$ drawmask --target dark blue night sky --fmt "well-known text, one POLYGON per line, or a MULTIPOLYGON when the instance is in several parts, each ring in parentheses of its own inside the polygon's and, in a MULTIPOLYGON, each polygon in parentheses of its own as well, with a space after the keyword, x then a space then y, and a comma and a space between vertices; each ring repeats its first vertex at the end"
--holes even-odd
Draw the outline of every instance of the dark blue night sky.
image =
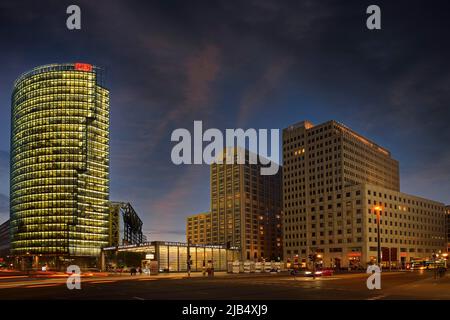
POLYGON ((106 67, 107 85, 111 92, 111 199, 131 202, 143 219, 146 232, 152 240, 184 240, 185 215, 209 210, 209 169, 207 165, 175 166, 170 161, 170 135, 174 129, 184 127, 192 130, 194 120, 202 120, 205 128, 282 128, 305 119, 317 123, 335 119, 389 149, 400 162, 402 191, 450 204, 450 107, 450 43, 448 36, 450 29, 449 8, 445 1, 266 1, 262 0, 228 1, 10 1, 1 0, 0 5, 0 210, 0 223, 9 217, 9 168, 10 100, 13 81, 23 72, 41 64, 83 61, 106 67), (66 7, 74 3, 82 8, 82 31, 69 31, 66 27, 66 7), (371 4, 380 5, 382 12, 382 30, 370 31, 366 28, 366 7, 371 4))

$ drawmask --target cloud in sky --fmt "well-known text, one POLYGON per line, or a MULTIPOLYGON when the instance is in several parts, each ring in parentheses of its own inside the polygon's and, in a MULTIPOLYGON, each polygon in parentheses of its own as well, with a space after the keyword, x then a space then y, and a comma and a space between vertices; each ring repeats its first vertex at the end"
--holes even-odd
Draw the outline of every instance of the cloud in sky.
POLYGON ((291 62, 287 60, 283 60, 281 61, 275 61, 266 68, 258 80, 251 84, 243 94, 240 102, 237 121, 237 127, 242 127, 245 123, 249 121, 254 113, 257 112, 258 107, 263 104, 263 101, 267 99, 282 83, 281 82, 288 69, 291 62))

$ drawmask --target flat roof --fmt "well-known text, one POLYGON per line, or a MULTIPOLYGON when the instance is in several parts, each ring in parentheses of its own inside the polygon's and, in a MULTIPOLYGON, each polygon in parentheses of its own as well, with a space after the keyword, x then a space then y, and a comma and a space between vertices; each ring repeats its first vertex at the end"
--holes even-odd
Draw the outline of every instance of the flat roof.
MULTIPOLYGON (((160 246, 162 245, 169 246, 188 247, 188 243, 184 242, 158 241, 150 241, 152 242, 141 243, 143 244, 128 245, 114 246, 110 247, 106 247, 101 250, 105 251, 122 250, 134 249, 138 249, 153 246, 160 246)), ((190 244, 189 247, 205 248, 218 249, 227 249, 226 246, 220 245, 198 244, 190 244)), ((239 248, 235 247, 231 247, 231 248, 227 250, 239 250, 239 248)))

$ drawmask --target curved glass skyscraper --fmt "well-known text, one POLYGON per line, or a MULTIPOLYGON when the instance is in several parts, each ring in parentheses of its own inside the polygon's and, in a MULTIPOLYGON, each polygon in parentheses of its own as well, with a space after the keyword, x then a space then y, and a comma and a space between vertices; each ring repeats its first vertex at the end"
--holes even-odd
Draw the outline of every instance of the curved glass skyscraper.
POLYGON ((82 62, 72 64, 52 64, 38 67, 20 76, 15 82, 12 97, 11 132, 11 174, 10 189, 11 223, 11 253, 16 256, 49 257, 55 262, 77 257, 99 256, 101 248, 108 244, 109 156, 109 91, 103 86, 102 69, 82 62))

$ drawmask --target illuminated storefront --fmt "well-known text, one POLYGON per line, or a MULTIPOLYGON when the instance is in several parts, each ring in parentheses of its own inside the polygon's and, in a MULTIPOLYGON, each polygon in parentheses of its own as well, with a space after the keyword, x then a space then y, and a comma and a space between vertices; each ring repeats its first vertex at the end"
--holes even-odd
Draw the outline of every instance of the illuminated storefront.
POLYGON ((20 76, 15 82, 12 97, 11 132, 11 199, 11 246, 12 254, 18 257, 32 257, 36 264, 38 260, 42 261, 49 257, 56 263, 68 258, 83 257, 99 257, 102 247, 108 245, 109 155, 109 92, 103 85, 102 69, 88 64, 76 63, 74 64, 55 64, 38 67, 20 76))
POLYGON ((203 267, 214 266, 215 271, 223 271, 227 270, 227 262, 231 262, 239 259, 240 253, 239 249, 227 249, 223 246, 205 245, 191 245, 188 247, 187 243, 173 242, 156 241, 139 245, 134 245, 104 248, 105 259, 105 264, 112 268, 125 266, 130 267, 143 267, 152 261, 157 261, 159 272, 186 272, 187 268, 188 256, 191 255, 191 271, 202 271, 203 267), (120 253, 129 253, 134 255, 132 256, 120 255, 120 253))

